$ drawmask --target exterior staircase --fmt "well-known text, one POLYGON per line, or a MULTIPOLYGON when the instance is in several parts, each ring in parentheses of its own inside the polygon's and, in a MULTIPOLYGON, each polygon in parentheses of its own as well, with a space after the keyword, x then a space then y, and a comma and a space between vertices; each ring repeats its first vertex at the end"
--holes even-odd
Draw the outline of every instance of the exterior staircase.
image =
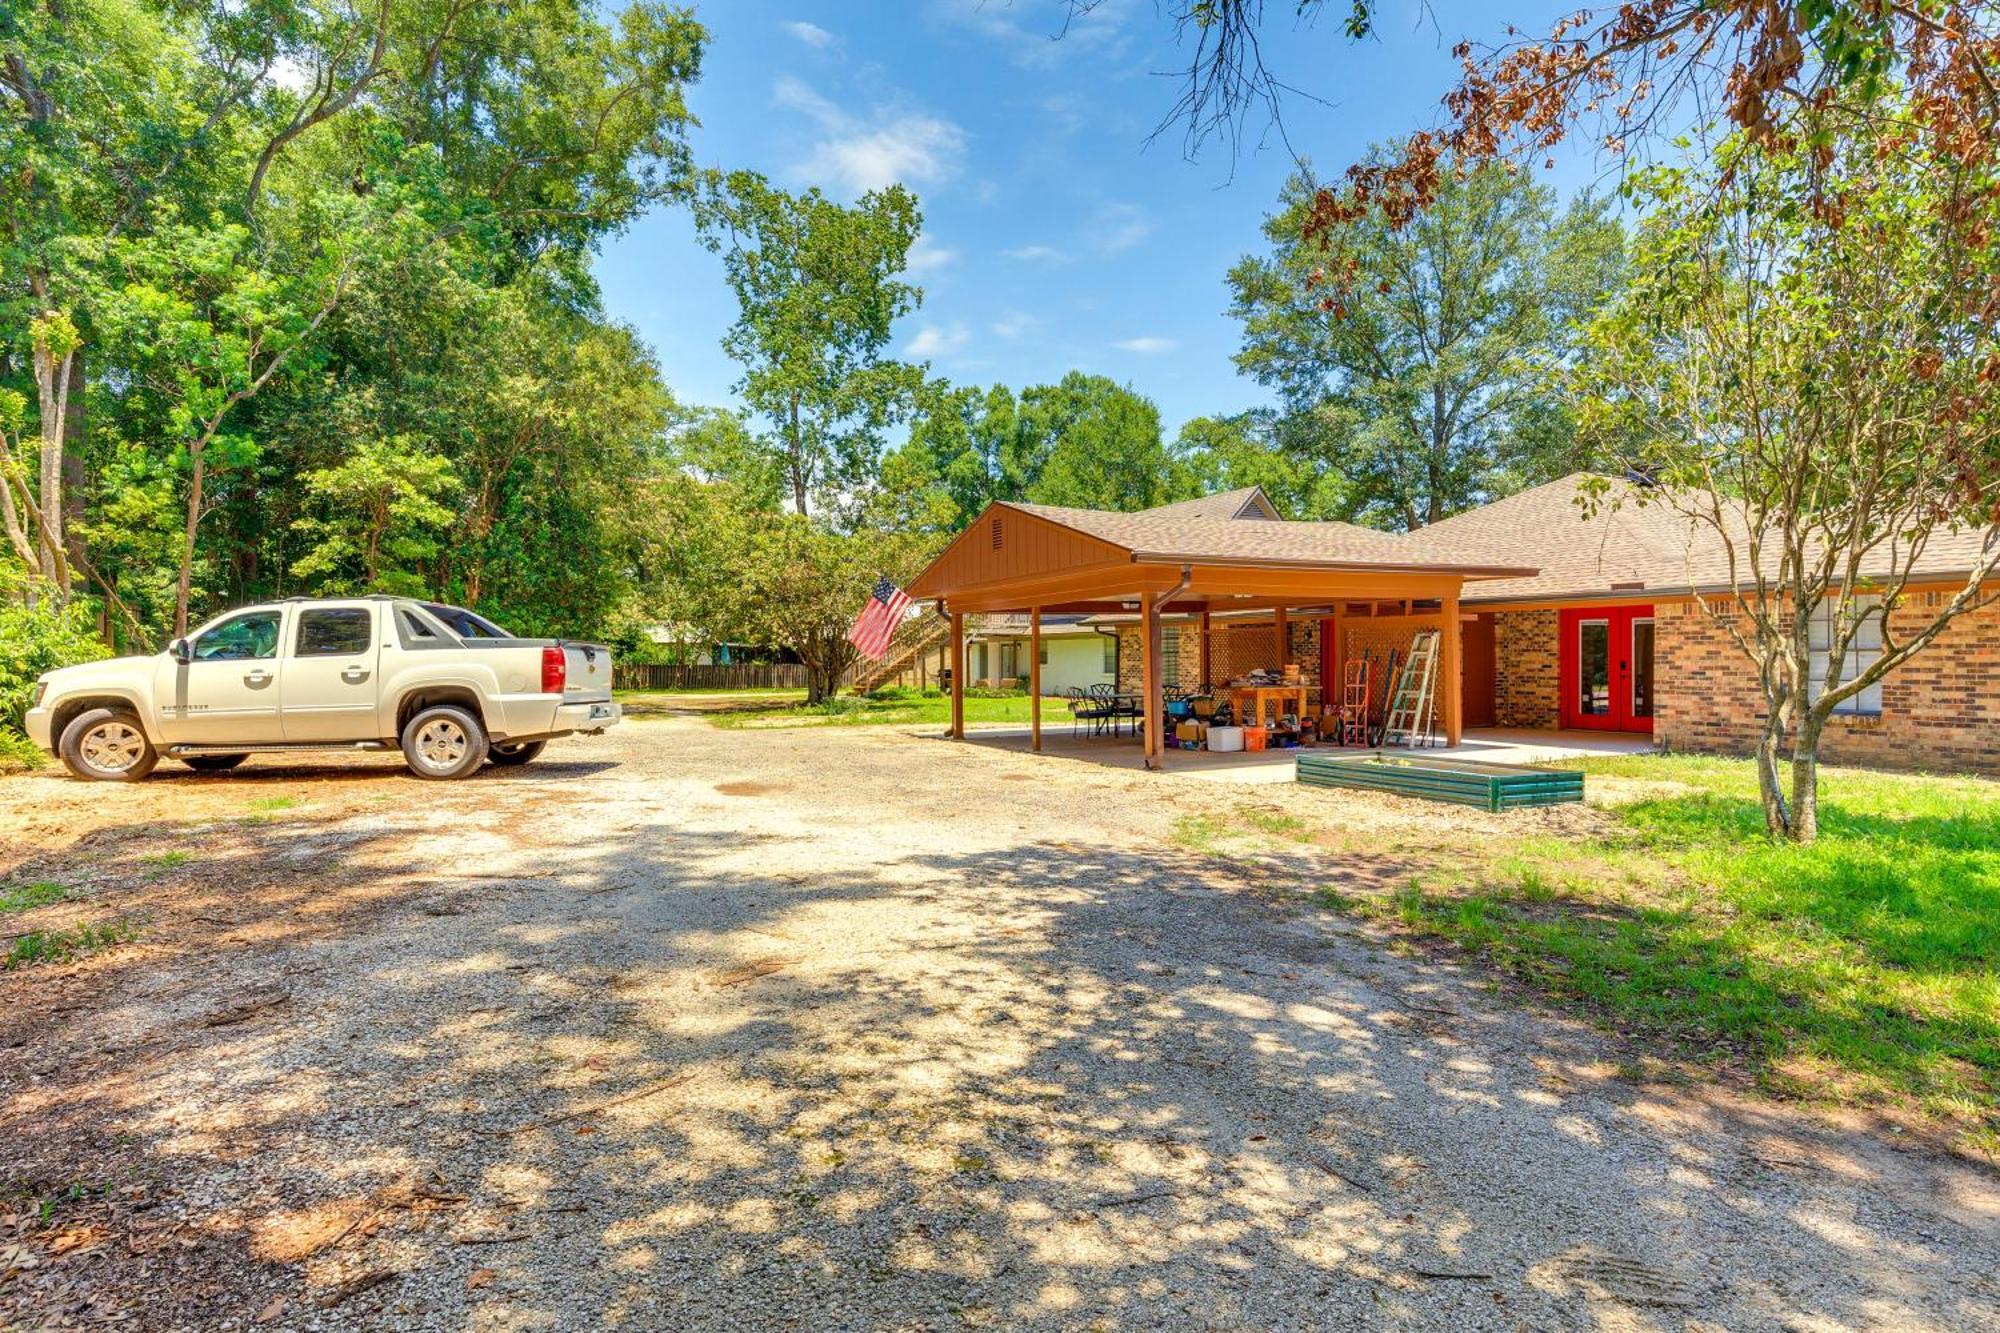
POLYGON ((856 693, 868 693, 915 666, 918 660, 949 642, 951 626, 950 619, 928 611, 903 622, 892 636, 888 653, 878 662, 857 664, 850 679, 856 693))

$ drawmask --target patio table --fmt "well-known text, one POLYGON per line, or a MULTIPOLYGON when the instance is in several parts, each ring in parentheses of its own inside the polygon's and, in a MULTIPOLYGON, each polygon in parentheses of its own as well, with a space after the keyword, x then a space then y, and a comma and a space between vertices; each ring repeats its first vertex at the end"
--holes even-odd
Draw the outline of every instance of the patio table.
POLYGON ((1212 693, 1230 700, 1239 723, 1245 725, 1264 726, 1267 705, 1277 705, 1274 718, 1284 716, 1284 704, 1291 703, 1293 715, 1304 718, 1308 708, 1308 686, 1218 686, 1212 693))

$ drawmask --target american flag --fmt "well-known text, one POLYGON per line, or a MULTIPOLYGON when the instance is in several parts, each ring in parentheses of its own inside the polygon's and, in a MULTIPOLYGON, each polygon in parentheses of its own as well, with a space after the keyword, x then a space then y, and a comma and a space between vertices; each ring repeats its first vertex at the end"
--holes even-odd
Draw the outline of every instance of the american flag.
POLYGON ((883 576, 878 582, 870 600, 861 612, 847 636, 860 653, 872 660, 881 660, 886 654, 892 637, 912 600, 883 576))

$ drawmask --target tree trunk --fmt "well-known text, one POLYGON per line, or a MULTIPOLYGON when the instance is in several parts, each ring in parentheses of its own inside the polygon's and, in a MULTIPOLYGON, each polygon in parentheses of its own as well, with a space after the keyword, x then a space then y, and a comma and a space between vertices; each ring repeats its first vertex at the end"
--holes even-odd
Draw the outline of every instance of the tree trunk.
POLYGON ((194 454, 192 476, 184 528, 184 537, 178 576, 174 632, 176 637, 185 637, 188 631, 188 619, 191 585, 191 568, 195 550, 197 528, 201 511, 205 461, 201 450, 194 454))
POLYGON ((1789 836, 1792 817, 1787 806, 1780 770, 1783 719, 1774 712, 1758 744, 1755 756, 1760 798, 1768 835, 1774 838, 1789 836))
POLYGON ((62 469, 64 512, 59 530, 64 538, 72 577, 87 553, 77 528, 83 518, 86 483, 85 456, 87 430, 85 370, 85 348, 80 344, 71 355, 65 414, 65 445, 62 469))
POLYGON ((1817 787, 1818 749, 1822 736, 1823 722, 1808 715, 1801 720, 1791 762, 1790 822, 1787 832, 1791 841, 1801 845, 1813 843, 1817 836, 1817 787))
POLYGON ((838 692, 840 669, 828 662, 808 664, 807 676, 808 686, 808 705, 814 705, 822 703, 834 697, 838 692))

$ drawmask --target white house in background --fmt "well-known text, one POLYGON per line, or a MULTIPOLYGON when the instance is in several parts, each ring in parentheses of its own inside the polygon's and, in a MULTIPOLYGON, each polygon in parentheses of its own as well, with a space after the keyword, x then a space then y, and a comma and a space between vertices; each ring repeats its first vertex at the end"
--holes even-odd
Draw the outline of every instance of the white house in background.
MULTIPOLYGON (((1116 629, 1101 633, 1081 615, 1044 615, 1041 630, 1041 687, 1043 695, 1058 696, 1071 688, 1116 683, 1119 647, 1116 629)), ((981 617, 969 628, 966 655, 967 683, 1025 681, 1030 673, 1030 629, 1027 615, 998 615, 981 617)))

